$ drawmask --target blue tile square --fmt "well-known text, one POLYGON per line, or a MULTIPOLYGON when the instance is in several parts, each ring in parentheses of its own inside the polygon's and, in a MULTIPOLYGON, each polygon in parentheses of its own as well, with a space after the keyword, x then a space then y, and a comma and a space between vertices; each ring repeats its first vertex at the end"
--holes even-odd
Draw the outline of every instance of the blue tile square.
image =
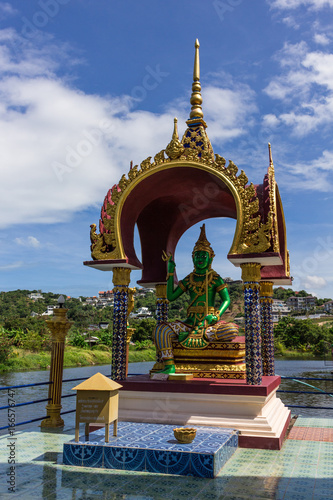
POLYGON ((146 450, 146 472, 165 473, 166 475, 168 468, 168 458, 169 451, 157 450, 146 450))
POLYGON ((145 470, 146 452, 146 450, 142 449, 138 449, 124 448, 124 470, 143 471, 145 470))
POLYGON ((168 456, 168 474, 189 475, 191 470, 191 462, 190 453, 184 453, 176 451, 169 451, 168 456))
POLYGON ((201 477, 209 478, 213 478, 214 474, 214 456, 211 454, 191 453, 191 474, 201 477))
POLYGON ((83 454, 82 465, 88 467, 94 467, 101 468, 103 465, 103 447, 101 446, 85 445, 83 448, 83 454))
POLYGON ((116 447, 106 446, 104 448, 104 467, 106 468, 123 470, 124 466, 124 449, 120 447, 116 447))
POLYGON ((66 465, 78 466, 82 466, 83 446, 82 444, 65 443, 63 449, 63 463, 66 465))

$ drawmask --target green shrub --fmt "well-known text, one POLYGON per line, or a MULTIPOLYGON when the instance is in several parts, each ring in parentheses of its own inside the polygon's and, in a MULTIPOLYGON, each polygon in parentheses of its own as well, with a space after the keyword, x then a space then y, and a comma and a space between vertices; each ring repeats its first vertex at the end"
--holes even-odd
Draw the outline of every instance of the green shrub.
POLYGON ((76 331, 70 336, 68 343, 73 346, 76 347, 84 348, 88 348, 88 344, 85 341, 85 337, 80 333, 76 331))
POLYGON ((13 340, 9 337, 7 332, 2 328, 0 330, 0 363, 5 365, 8 361, 12 352, 13 340))
POLYGON ((135 344, 135 350, 141 350, 151 348, 153 347, 153 345, 152 341, 148 340, 145 340, 141 341, 137 341, 135 344))

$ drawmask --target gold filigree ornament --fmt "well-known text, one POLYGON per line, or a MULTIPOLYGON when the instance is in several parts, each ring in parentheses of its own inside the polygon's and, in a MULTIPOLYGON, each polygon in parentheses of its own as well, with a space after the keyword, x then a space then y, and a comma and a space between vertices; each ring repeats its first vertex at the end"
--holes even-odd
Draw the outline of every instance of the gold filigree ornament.
POLYGON ((171 142, 168 144, 165 150, 166 153, 171 160, 177 159, 182 155, 184 151, 184 147, 183 146, 179 140, 178 130, 177 123, 177 118, 174 118, 174 129, 171 142))
POLYGON ((92 258, 96 260, 125 258, 118 243, 119 237, 119 229, 117 225, 120 218, 120 210, 127 195, 145 176, 153 174, 152 170, 159 171, 182 165, 194 166, 215 175, 225 183, 234 197, 238 213, 237 218, 238 222, 234 241, 229 253, 236 254, 265 252, 271 245, 272 214, 270 213, 265 224, 261 223, 261 217, 258 213, 259 202, 255 188, 252 183, 246 186, 248 179, 244 171, 237 176, 238 168, 231 160, 226 168, 225 159, 217 154, 213 163, 209 154, 204 154, 199 158, 195 150, 188 150, 186 157, 183 153, 179 158, 172 160, 164 157, 164 149, 155 155, 153 163, 150 157, 141 162, 140 168, 136 165, 130 169, 127 179, 123 174, 118 185, 112 191, 106 202, 105 215, 101 218, 106 231, 96 235, 96 225, 92 224, 90 233, 92 258))
POLYGON ((276 194, 276 190, 275 171, 272 157, 271 146, 268 142, 269 156, 268 181, 269 185, 269 195, 270 211, 272 215, 272 225, 271 232, 273 247, 274 252, 279 252, 279 239, 278 228, 277 211, 276 194))

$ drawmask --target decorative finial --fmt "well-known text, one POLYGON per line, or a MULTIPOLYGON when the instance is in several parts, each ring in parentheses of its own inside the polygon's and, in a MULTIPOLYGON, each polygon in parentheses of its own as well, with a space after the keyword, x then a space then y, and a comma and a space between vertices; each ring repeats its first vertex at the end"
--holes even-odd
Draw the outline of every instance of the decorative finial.
POLYGON ((200 79, 200 69, 199 52, 199 48, 200 46, 199 41, 200 40, 196 39, 195 44, 195 58, 194 63, 193 80, 195 81, 199 81, 200 79))
POLYGON ((165 151, 168 156, 171 160, 176 159, 180 157, 184 151, 184 147, 183 146, 179 140, 178 130, 177 123, 177 118, 174 118, 174 128, 171 141, 166 148, 165 151))
POLYGON ((199 49, 200 45, 198 39, 196 39, 195 44, 195 54, 193 76, 192 93, 190 101, 191 105, 192 105, 190 115, 190 120, 196 118, 203 119, 203 113, 201 104, 202 104, 201 88, 200 79, 200 70, 199 53, 199 49))
POLYGON ((269 165, 270 167, 274 167, 273 162, 271 149, 271 145, 272 144, 268 143, 269 155, 269 165))
POLYGON ((172 138, 174 140, 179 140, 178 128, 177 123, 178 121, 176 117, 174 119, 174 128, 172 138))

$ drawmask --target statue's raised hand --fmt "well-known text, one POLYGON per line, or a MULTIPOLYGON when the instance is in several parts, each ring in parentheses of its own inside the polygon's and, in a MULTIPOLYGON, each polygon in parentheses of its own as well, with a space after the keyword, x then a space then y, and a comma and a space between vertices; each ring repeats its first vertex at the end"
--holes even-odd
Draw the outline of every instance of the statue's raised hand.
POLYGON ((168 274, 173 274, 175 270, 176 265, 171 256, 168 261, 168 266, 167 268, 168 274))

